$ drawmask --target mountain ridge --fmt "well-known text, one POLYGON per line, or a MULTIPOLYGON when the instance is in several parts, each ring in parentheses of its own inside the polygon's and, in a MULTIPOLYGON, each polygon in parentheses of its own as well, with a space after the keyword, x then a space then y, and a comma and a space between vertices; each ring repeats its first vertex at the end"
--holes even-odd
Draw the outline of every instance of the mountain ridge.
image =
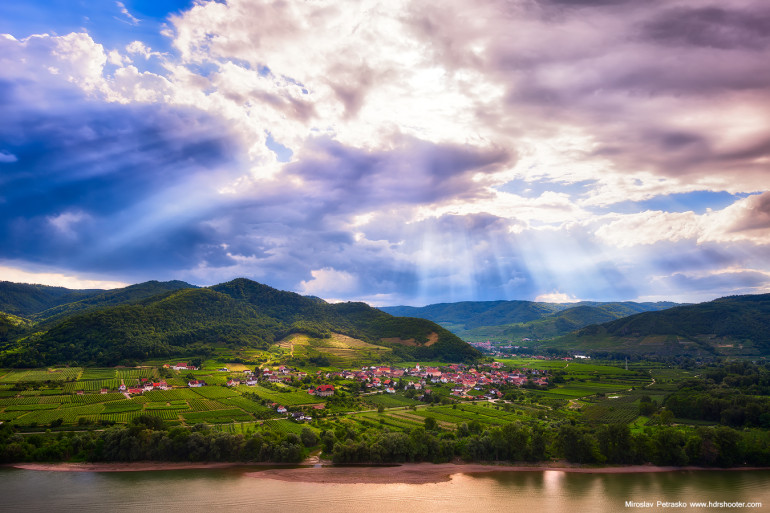
MULTIPOLYGON (((123 362, 209 350, 216 345, 240 346, 265 349, 290 333, 303 333, 322 338, 338 333, 392 348, 394 354, 401 358, 443 358, 449 361, 470 361, 478 358, 480 353, 441 326, 424 319, 397 318, 363 303, 330 304, 316 298, 308 298, 292 292, 283 291, 243 278, 210 287, 187 287, 184 282, 149 282, 90 296, 46 310, 25 334, 5 343, 6 349, 0 356, 1 365, 31 367, 61 363, 113 365, 123 362), (406 346, 389 339, 414 340, 414 346, 406 346)), ((8 334, 16 333, 8 320, 8 334)), ((56 291, 63 298, 67 293, 56 291)))
POLYGON ((644 354, 733 355, 751 356, 770 355, 770 294, 728 296, 692 305, 684 305, 655 312, 645 312, 601 324, 590 325, 570 334, 542 343, 541 347, 567 348, 600 351, 627 351, 644 354))
POLYGON ((551 303, 513 300, 511 301, 495 301, 440 303, 423 307, 381 307, 382 310, 395 315, 407 315, 426 318, 438 323, 466 340, 477 341, 494 338, 508 340, 527 338, 549 338, 567 333, 591 324, 612 320, 645 311, 666 309, 679 304, 670 302, 606 302, 584 301, 573 303, 551 303))

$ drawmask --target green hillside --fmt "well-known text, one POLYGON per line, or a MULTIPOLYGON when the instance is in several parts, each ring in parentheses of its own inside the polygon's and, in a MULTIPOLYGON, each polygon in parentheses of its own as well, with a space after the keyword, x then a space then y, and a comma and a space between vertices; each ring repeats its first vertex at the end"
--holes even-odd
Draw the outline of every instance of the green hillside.
POLYGON ((277 321, 259 314, 248 305, 209 289, 184 289, 147 298, 134 304, 103 308, 71 316, 44 332, 30 337, 22 342, 19 351, 7 355, 2 359, 4 365, 17 366, 35 366, 74 362, 81 364, 112 365, 123 363, 127 360, 139 361, 152 357, 159 357, 205 351, 207 345, 220 343, 245 345, 252 347, 266 347, 274 341, 274 333, 280 329, 277 321))
POLYGON ((3 312, 0 312, 0 348, 5 347, 10 342, 27 332, 28 332, 32 325, 32 322, 17 316, 3 312))
POLYGON ((412 359, 442 359, 446 361, 464 361, 476 359, 480 354, 450 332, 428 320, 396 318, 362 303, 331 305, 321 300, 279 290, 245 279, 240 279, 208 288, 191 288, 182 282, 152 282, 105 293, 69 304, 60 305, 41 314, 42 321, 26 323, 23 327, 34 334, 22 336, 10 329, 6 349, 0 356, 0 366, 31 367, 61 363, 77 363, 83 365, 113 365, 175 355, 209 354, 215 347, 238 347, 266 349, 291 333, 302 333, 323 338, 338 333, 381 346, 392 347, 394 356, 412 359), (169 288, 178 290, 165 291, 145 297, 152 292, 169 288))
POLYGON ((542 346, 586 350, 619 351, 646 354, 691 354, 764 355, 770 354, 770 294, 727 297, 704 303, 682 306, 656 312, 646 312, 598 325, 587 326, 576 332, 542 344, 542 346))
POLYGON ((395 354, 407 359, 425 360, 468 361, 478 358, 480 353, 454 334, 434 322, 421 318, 395 317, 362 303, 349 303, 331 304, 333 309, 354 324, 370 339, 378 339, 378 344, 392 347, 395 354))
POLYGON ((310 298, 292 292, 282 291, 244 278, 240 278, 228 282, 210 287, 213 290, 227 295, 232 298, 250 305, 262 314, 273 318, 288 326, 289 331, 302 332, 318 336, 326 336, 333 331, 355 336, 360 335, 353 325, 346 319, 338 315, 334 309, 326 302, 317 298, 310 298))
POLYGON ((42 311, 59 305, 76 301, 103 292, 99 290, 74 290, 60 287, 32 284, 16 283, 5 281, 0 281, 0 311, 23 317, 27 317, 42 311))
POLYGON ((180 281, 159 282, 154 280, 122 288, 98 292, 76 301, 66 303, 32 314, 31 318, 37 321, 43 321, 47 324, 84 311, 130 303, 159 294, 182 289, 195 288, 193 285, 180 281))

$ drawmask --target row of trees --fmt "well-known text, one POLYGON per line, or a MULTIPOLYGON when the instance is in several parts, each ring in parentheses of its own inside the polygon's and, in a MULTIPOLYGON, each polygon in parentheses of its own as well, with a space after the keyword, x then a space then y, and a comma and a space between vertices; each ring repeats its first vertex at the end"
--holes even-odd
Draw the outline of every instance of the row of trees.
POLYGON ((440 431, 434 419, 427 419, 425 427, 414 428, 410 432, 392 431, 376 424, 362 431, 341 424, 320 434, 306 427, 300 435, 279 433, 268 430, 247 434, 231 434, 218 431, 202 424, 190 428, 178 426, 167 428, 159 418, 144 415, 134 420, 127 426, 114 427, 101 431, 46 433, 26 436, 16 433, 7 425, 0 428, 0 462, 36 461, 197 461, 300 462, 310 448, 318 445, 338 463, 445 462, 459 457, 469 461, 520 461, 535 462, 563 458, 570 462, 594 464, 635 464, 723 466, 749 465, 770 466, 770 432, 763 430, 737 430, 723 426, 692 428, 663 426, 632 433, 626 424, 604 425, 595 428, 567 423, 548 428, 541 424, 514 423, 486 429, 476 421, 460 425, 455 432, 440 431))
POLYGON ((102 431, 85 431, 77 433, 49 433, 26 436, 15 433, 8 425, 0 429, 0 462, 38 461, 188 461, 299 462, 305 455, 307 445, 316 445, 318 438, 312 430, 303 431, 301 436, 293 433, 285 434, 268 431, 244 435, 220 432, 202 424, 190 428, 180 427, 165 428, 162 419, 145 415, 133 420, 128 426, 115 427, 102 431))
POLYGON ((635 464, 721 466, 727 467, 745 464, 766 466, 770 464, 770 432, 757 430, 738 431, 727 427, 705 428, 657 427, 633 434, 626 424, 604 425, 594 428, 565 423, 555 429, 547 429, 540 425, 531 426, 515 423, 482 431, 477 423, 461 424, 456 433, 441 432, 417 428, 408 433, 383 430, 371 430, 358 436, 347 432, 333 436, 329 433, 322 434, 321 439, 327 451, 331 451, 336 463, 379 463, 413 461, 445 462, 457 457, 472 461, 544 461, 553 458, 563 458, 570 462, 596 464, 635 464))

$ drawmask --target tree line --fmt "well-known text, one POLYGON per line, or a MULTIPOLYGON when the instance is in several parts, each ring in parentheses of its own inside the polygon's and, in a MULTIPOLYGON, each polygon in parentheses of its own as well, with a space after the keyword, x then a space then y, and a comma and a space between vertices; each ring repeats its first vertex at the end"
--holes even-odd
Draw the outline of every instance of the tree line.
POLYGON ((725 426, 707 427, 656 426, 633 433, 626 424, 612 424, 593 427, 566 422, 552 426, 514 422, 501 426, 485 427, 477 421, 460 424, 455 431, 441 430, 433 418, 426 419, 425 425, 408 431, 392 431, 375 423, 363 430, 340 424, 319 433, 305 426, 300 434, 263 430, 245 434, 224 433, 203 424, 191 427, 167 426, 157 417, 142 415, 125 426, 115 426, 102 431, 60 432, 21 435, 7 425, 0 427, 0 462, 49 461, 88 461, 92 462, 171 461, 287 462, 298 463, 306 456, 309 448, 319 446, 336 463, 448 462, 459 458, 468 461, 493 462, 538 462, 559 459, 581 464, 645 464, 682 466, 687 465, 728 467, 741 465, 770 466, 770 431, 755 429, 736 430, 725 426))

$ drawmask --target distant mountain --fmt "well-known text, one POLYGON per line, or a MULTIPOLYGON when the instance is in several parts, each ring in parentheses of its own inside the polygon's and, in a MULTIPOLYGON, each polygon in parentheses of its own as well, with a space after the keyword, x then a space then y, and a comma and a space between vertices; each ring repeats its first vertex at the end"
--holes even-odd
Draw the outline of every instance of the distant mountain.
POLYGON ((34 284, 16 283, 5 281, 0 281, 0 311, 20 316, 30 316, 41 311, 63 304, 75 301, 103 292, 102 290, 78 290, 34 284))
POLYGON ((165 282, 149 281, 143 283, 132 285, 122 288, 103 291, 92 291, 84 298, 74 301, 61 304, 32 314, 31 318, 37 321, 44 321, 48 324, 83 311, 126 304, 150 297, 161 293, 198 287, 182 281, 171 281, 165 282))
POLYGON ((433 322, 423 319, 397 318, 361 303, 329 304, 321 300, 279 290, 245 279, 239 279, 208 288, 195 288, 182 282, 151 282, 95 295, 40 312, 38 321, 27 328, 26 336, 18 336, 0 356, 0 365, 25 367, 74 362, 81 364, 113 365, 123 362, 185 354, 209 354, 215 346, 266 348, 292 333, 302 333, 321 338, 337 333, 389 348, 395 356, 408 359, 441 359, 449 361, 466 361, 478 358, 480 354, 456 336, 433 322))
POLYGON ((487 301, 479 302, 468 301, 464 302, 432 304, 422 307, 397 306, 389 307, 381 307, 380 309, 395 316, 404 316, 425 318, 443 325, 460 326, 465 330, 482 326, 493 326, 531 321, 541 318, 566 308, 562 305, 553 303, 539 303, 528 301, 487 301))
POLYGON ((395 315, 407 315, 429 319, 440 324, 467 341, 478 341, 490 339, 509 340, 553 338, 592 324, 605 322, 641 312, 662 310, 678 305, 670 302, 645 303, 627 302, 606 302, 550 303, 523 301, 492 301, 488 302, 465 302, 430 305, 423 307, 383 307, 382 310, 395 315))
POLYGON ((685 354, 770 355, 770 294, 723 297, 713 301, 692 305, 680 306, 656 312, 645 312, 602 324, 587 326, 574 333, 543 343, 542 346, 586 350, 629 352, 648 354, 685 354))

